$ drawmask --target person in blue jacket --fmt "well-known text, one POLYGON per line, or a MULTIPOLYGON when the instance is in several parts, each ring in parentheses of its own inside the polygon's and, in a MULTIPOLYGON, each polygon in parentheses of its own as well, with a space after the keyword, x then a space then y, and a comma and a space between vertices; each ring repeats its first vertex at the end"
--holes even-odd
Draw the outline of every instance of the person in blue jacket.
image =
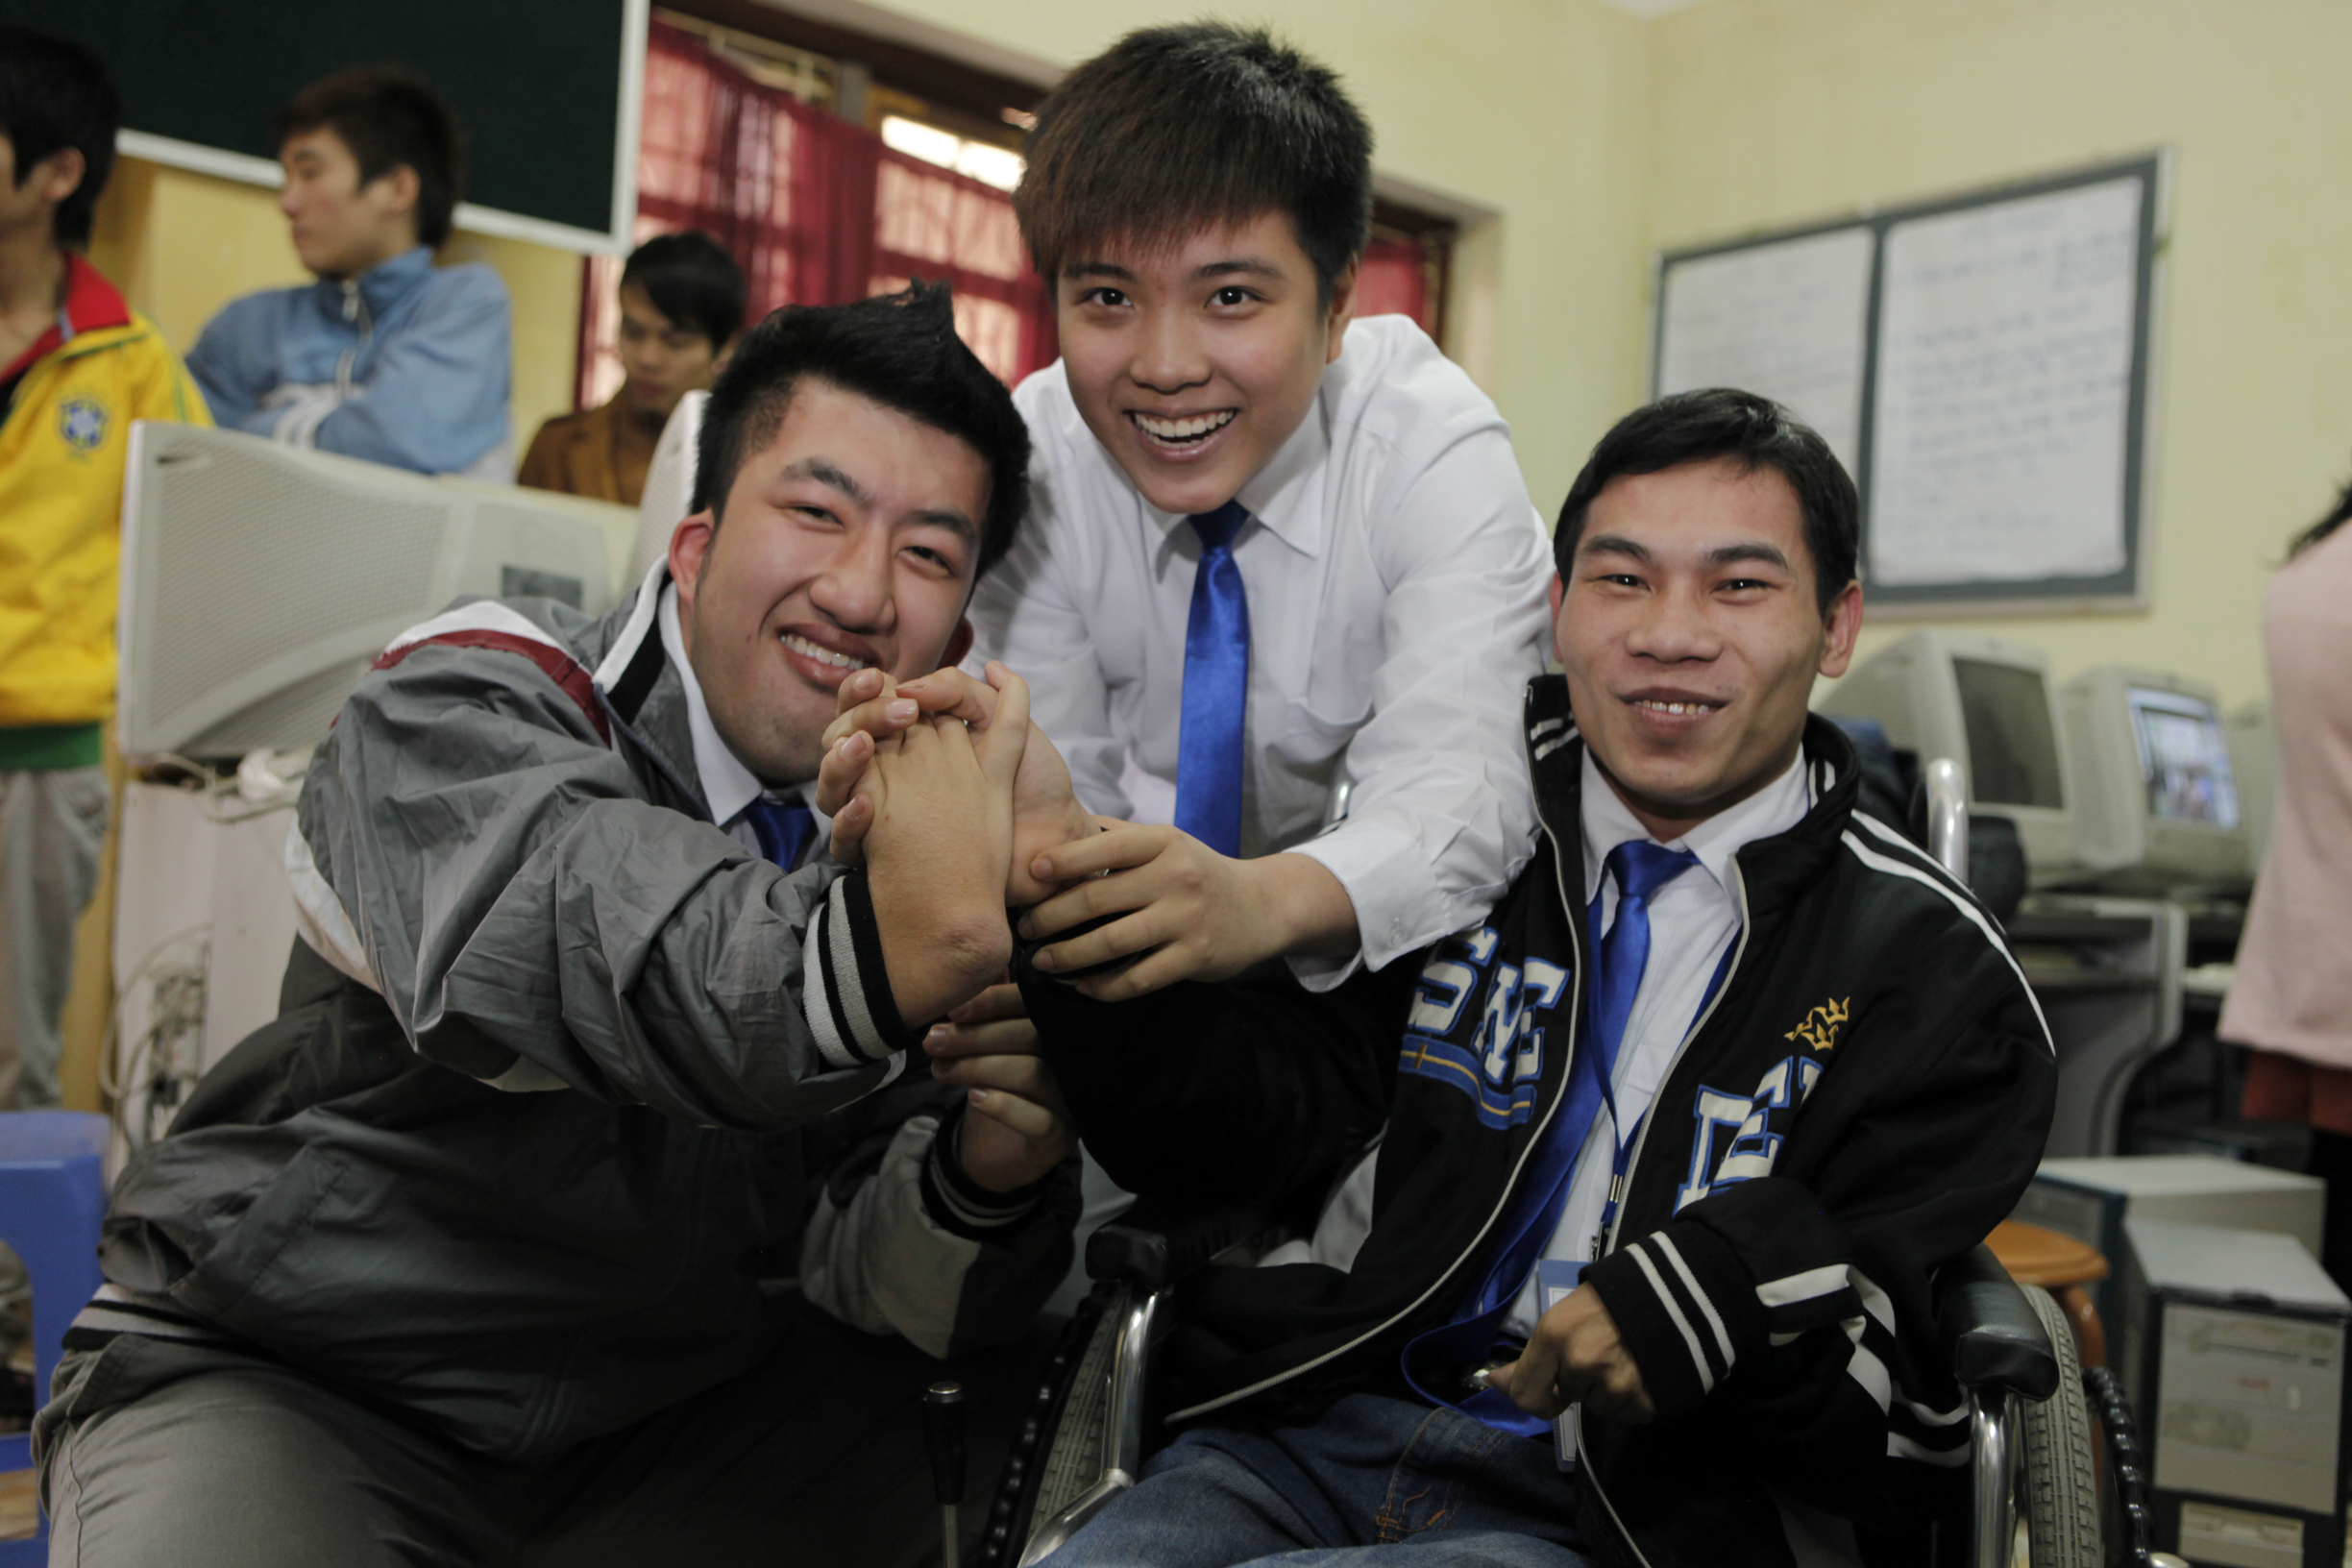
POLYGON ((361 68, 331 75, 299 94, 279 118, 280 159, 286 174, 279 202, 302 263, 318 276, 311 285, 255 293, 232 303, 208 324, 187 362, 219 425, 269 438, 426 473, 459 473, 499 482, 512 481, 514 467, 510 422, 511 311, 503 282, 487 264, 433 266, 434 253, 449 236, 463 175, 460 130, 446 105, 417 78, 390 68, 361 68))

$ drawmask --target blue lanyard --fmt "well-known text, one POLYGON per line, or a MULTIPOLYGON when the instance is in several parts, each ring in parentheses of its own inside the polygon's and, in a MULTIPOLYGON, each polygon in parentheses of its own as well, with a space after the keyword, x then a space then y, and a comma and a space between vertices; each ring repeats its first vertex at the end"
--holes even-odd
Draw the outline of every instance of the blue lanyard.
MULTIPOLYGON (((1624 1195, 1630 1154, 1647 1115, 1637 1116, 1629 1128, 1622 1124, 1613 1097, 1612 1072, 1602 1066, 1599 1049, 1578 1049, 1571 1066, 1593 1080, 1608 1116, 1615 1145, 1605 1205, 1592 1254, 1599 1257, 1601 1240, 1612 1230, 1624 1195)), ((1727 977, 1740 944, 1741 929, 1735 927, 1710 978, 1685 1035, 1696 1029, 1727 977)), ((1597 890, 1587 911, 1588 951, 1593 957, 1587 968, 1596 964, 1601 945, 1601 895, 1597 890)), ((1587 981, 1586 1037, 1598 1041, 1590 1009, 1599 991, 1587 981)), ((1618 1054, 1622 1059, 1625 1041, 1621 1041, 1618 1054)))

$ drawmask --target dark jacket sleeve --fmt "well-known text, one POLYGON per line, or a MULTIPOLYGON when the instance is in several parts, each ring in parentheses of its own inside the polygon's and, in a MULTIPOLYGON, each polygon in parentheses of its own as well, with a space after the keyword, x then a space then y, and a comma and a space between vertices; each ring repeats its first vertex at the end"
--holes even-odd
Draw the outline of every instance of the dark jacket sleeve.
POLYGON ((936 1358, 1018 1339, 1070 1268, 1072 1226, 1079 1209, 1077 1161, 1070 1158, 1029 1187, 1007 1193, 991 1192, 965 1176, 958 1153, 966 1093, 921 1076, 897 1085, 815 1126, 804 1137, 817 1197, 801 1245, 800 1279, 806 1297, 833 1315, 869 1333, 896 1333, 936 1358))
POLYGON ((1023 994, 1083 1140, 1109 1176, 1132 1192, 1214 1201, 1273 1197, 1324 1179, 1380 1130, 1387 1113, 1405 1008, 1421 965, 1404 960, 1318 995, 1307 992, 1276 965, 1221 984, 1183 983, 1126 1003, 1103 1004, 1034 970, 1024 958, 1017 968, 1023 994))
POLYGON ((1981 1239, 2009 1213, 2036 1167, 2056 1085, 2053 1052, 2039 1016, 2005 955, 1987 947, 1982 960, 1923 982, 1841 1042, 1790 1133, 1790 1153, 1768 1177, 1715 1186, 1660 1228, 1626 1242, 1587 1271, 1632 1355, 1664 1426, 1705 1406, 1709 1423, 1727 1427, 1776 1488, 1864 1526, 1903 1527, 1950 1483, 1968 1458, 1967 1406, 1932 1317, 1933 1273, 1981 1239))

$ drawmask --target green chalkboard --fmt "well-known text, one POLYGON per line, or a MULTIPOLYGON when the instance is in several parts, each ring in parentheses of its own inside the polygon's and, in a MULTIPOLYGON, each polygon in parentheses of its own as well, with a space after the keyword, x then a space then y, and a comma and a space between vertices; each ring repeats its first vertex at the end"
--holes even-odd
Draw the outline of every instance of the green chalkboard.
POLYGON ((0 0, 0 18, 72 37, 94 50, 107 64, 123 101, 125 130, 251 158, 275 159, 272 120, 303 86, 344 67, 389 62, 422 74, 452 106, 467 133, 471 172, 464 197, 471 206, 598 236, 615 230, 617 152, 628 109, 643 48, 644 0, 398 0, 394 3, 310 0, 0 0))

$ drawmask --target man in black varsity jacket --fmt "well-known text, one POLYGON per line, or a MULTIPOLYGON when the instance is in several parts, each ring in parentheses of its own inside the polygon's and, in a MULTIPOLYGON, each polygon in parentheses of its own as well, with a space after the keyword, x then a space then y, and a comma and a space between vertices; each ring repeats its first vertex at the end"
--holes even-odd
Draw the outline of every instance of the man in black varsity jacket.
MULTIPOLYGON (((1963 1495, 1969 1424, 1930 1322, 1930 1277, 2005 1216, 2040 1157, 2055 1081, 2047 1031, 1997 926, 1969 893, 1893 829, 1855 812, 1856 764, 1840 732, 1805 712, 1814 677, 1844 672, 1860 620, 1855 488, 1820 437, 1762 398, 1721 390, 1663 399, 1606 435, 1567 498, 1556 535, 1556 634, 1563 673, 1531 682, 1523 721, 1544 842, 1494 914, 1426 954, 1317 999, 1276 980, 1173 987, 1141 1003, 1106 1005, 1025 964, 1021 986, 1084 1138, 1115 1180, 1142 1194, 1280 1198, 1313 1233, 1249 1268, 1210 1268, 1187 1283, 1167 1410, 1182 1435, 1052 1563, 1210 1566, 1303 1560, 1399 1562, 1730 1564, 1921 1561, 1929 1524, 1963 1495)), ((1053 971, 1069 976, 1114 947, 1077 927, 1094 914, 1086 883, 1034 910, 1024 934, 1055 938, 1053 971)))

